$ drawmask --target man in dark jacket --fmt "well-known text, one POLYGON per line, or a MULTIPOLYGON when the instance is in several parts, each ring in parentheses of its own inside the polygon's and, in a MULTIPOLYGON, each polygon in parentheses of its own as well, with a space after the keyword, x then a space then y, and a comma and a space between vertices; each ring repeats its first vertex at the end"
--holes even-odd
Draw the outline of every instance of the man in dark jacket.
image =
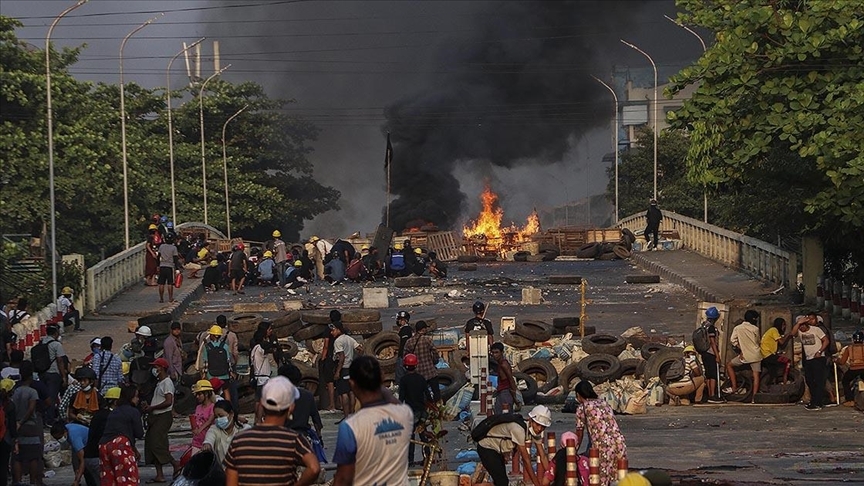
POLYGON ((652 199, 648 210, 646 214, 647 224, 644 235, 646 242, 650 241, 649 236, 653 234, 653 242, 649 243, 646 249, 656 248, 658 244, 659 228, 662 218, 662 212, 658 209, 656 200, 652 199))

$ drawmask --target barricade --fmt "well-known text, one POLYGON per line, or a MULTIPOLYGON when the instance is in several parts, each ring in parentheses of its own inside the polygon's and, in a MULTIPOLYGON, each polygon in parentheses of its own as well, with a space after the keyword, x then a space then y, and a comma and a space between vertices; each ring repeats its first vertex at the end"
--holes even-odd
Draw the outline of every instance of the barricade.
POLYGON ((481 368, 480 373, 480 387, 479 391, 480 407, 480 415, 488 416, 489 414, 487 407, 487 397, 488 391, 487 380, 488 380, 486 368, 481 368))
POLYGON ((629 466, 627 458, 620 458, 617 462, 617 478, 619 481, 623 479, 627 475, 629 471, 629 466))
POLYGON ((591 448, 589 451, 589 486, 598 486, 601 484, 600 475, 600 467, 599 450, 595 448, 591 448))
POLYGON ((565 445, 566 449, 566 486, 578 486, 578 459, 576 453, 577 452, 575 439, 568 439, 565 445))

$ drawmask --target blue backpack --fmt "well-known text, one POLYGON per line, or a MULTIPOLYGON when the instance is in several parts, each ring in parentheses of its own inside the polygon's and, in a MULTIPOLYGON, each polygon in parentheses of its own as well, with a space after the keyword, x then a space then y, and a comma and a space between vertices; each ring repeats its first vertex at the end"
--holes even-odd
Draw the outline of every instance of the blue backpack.
POLYGON ((405 261, 403 253, 393 253, 390 257, 390 268, 397 271, 405 269, 405 261))

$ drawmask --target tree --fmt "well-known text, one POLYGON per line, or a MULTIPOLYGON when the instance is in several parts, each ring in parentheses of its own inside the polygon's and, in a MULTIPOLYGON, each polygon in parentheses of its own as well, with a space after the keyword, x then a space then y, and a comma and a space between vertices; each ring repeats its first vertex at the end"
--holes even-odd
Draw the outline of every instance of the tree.
MULTIPOLYGON (((816 234, 823 239, 832 268, 850 269, 864 264, 864 253, 847 242, 864 229, 864 143, 859 130, 864 121, 864 4, 854 0, 823 2, 796 0, 737 3, 678 0, 678 5, 686 11, 678 20, 716 32, 716 42, 696 63, 671 78, 670 95, 692 84, 699 84, 691 99, 669 117, 673 127, 688 130, 691 142, 686 158, 689 180, 723 192, 743 185, 772 186, 777 192, 763 194, 762 200, 783 199, 793 213, 802 215, 796 232, 816 234)), ((751 201, 738 218, 751 221, 772 215, 760 214, 758 201, 751 201)))

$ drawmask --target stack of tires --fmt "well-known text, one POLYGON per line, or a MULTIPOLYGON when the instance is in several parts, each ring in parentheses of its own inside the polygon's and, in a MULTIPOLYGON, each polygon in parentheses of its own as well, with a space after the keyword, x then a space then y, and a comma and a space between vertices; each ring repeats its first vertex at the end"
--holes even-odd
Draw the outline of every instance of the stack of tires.
POLYGON ((632 255, 632 246, 636 239, 635 235, 629 229, 623 228, 620 242, 596 242, 588 243, 582 246, 577 250, 576 255, 579 258, 602 260, 629 259, 632 255))
POLYGON ((504 333, 503 342, 508 345, 518 349, 526 349, 535 347, 537 343, 547 342, 552 337, 555 328, 544 321, 536 320, 523 320, 516 322, 515 329, 504 333))

